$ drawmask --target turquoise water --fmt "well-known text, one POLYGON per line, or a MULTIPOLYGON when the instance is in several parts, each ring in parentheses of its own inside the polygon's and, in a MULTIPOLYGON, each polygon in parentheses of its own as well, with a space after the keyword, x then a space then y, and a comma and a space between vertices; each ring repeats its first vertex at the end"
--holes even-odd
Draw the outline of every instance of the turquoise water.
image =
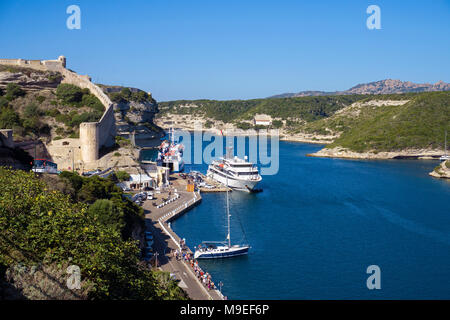
MULTIPOLYGON (((319 150, 321 146, 280 141, 280 169, 277 175, 263 177, 261 185, 264 191, 258 194, 235 192, 230 193, 232 221, 232 242, 239 242, 246 237, 251 247, 249 255, 226 260, 201 261, 200 265, 212 275, 214 280, 224 282, 223 293, 233 299, 450 299, 450 182, 431 178, 427 174, 437 165, 437 161, 405 160, 375 161, 360 161, 306 157, 306 154, 319 150), (381 268, 381 290, 367 290, 367 266, 376 264, 381 268)), ((172 227, 192 248, 203 240, 224 240, 226 235, 225 194, 204 194, 202 203, 172 223, 172 227)), ((190 167, 205 172, 208 165, 203 164, 190 167)))

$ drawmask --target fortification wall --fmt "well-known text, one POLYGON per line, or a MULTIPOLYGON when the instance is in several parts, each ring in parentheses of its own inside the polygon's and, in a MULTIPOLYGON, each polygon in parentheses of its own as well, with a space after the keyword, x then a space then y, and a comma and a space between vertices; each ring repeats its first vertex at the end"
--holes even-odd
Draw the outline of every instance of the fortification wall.
POLYGON ((87 88, 92 94, 98 98, 105 107, 105 111, 99 122, 83 123, 80 126, 80 141, 81 157, 84 162, 90 162, 98 160, 99 156, 99 149, 102 147, 109 147, 115 145, 116 130, 114 112, 111 101, 108 96, 104 93, 102 89, 95 85, 87 75, 81 75, 66 69, 66 59, 63 55, 56 60, 34 60, 12 59, 0 59, 0 64, 23 67, 46 71, 56 71, 61 73, 64 77, 62 82, 75 85, 82 88, 87 88))
POLYGON ((91 123, 82 123, 80 126, 80 139, 83 161, 90 162, 98 159, 99 152, 98 152, 101 147, 109 147, 114 145, 115 143, 116 130, 114 112, 111 100, 109 98, 103 91, 103 90, 91 82, 89 76, 82 76, 64 68, 59 71, 63 74, 64 78, 62 82, 72 84, 80 87, 89 89, 91 93, 97 97, 105 107, 105 111, 99 122, 91 123))
POLYGON ((2 129, 4 130, 0 130, 0 146, 2 146, 12 148, 14 147, 13 136, 13 130, 11 129, 2 129))

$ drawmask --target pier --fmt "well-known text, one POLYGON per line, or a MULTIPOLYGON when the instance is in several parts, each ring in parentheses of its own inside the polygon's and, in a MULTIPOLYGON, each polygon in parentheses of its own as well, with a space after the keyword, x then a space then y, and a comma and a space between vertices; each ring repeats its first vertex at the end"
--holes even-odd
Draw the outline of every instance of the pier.
MULTIPOLYGON (((169 272, 179 280, 179 286, 184 289, 191 299, 196 300, 223 300, 224 298, 220 291, 216 289, 209 290, 197 277, 189 264, 182 259, 178 260, 170 253, 183 248, 180 245, 181 238, 170 228, 170 222, 200 203, 202 199, 199 192, 190 192, 186 191, 187 181, 180 178, 173 177, 171 195, 167 192, 163 192, 159 194, 154 194, 155 200, 148 200, 144 202, 143 208, 145 209, 146 227, 151 230, 154 236, 154 251, 157 255, 158 266, 164 271, 169 272)), ((184 252, 193 254, 193 252, 185 245, 184 252)))

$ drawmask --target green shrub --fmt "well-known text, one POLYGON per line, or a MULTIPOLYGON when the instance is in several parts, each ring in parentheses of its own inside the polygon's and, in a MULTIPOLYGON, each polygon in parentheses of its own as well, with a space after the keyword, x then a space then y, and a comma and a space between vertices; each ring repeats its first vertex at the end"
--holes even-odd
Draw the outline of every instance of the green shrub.
POLYGON ((128 181, 130 179, 130 175, 125 171, 116 171, 115 174, 118 180, 121 181, 128 181))
POLYGON ((238 122, 237 124, 236 122, 236 127, 243 130, 248 130, 254 127, 249 123, 245 122, 238 122))
POLYGON ((24 114, 23 115, 27 118, 32 118, 39 117, 41 114, 41 112, 38 107, 34 104, 29 104, 31 105, 27 105, 24 110, 24 114))
POLYGON ((46 100, 47 99, 43 96, 38 96, 36 99, 40 104, 46 100))
POLYGON ((115 156, 119 157, 120 155, 121 157, 121 153, 117 152, 115 152, 114 155, 115 156))
POLYGON ((98 111, 103 112, 105 108, 98 98, 91 94, 84 94, 82 98, 82 104, 85 106, 89 107, 98 111))
POLYGON ((129 146, 131 143, 131 141, 130 140, 125 138, 121 136, 116 136, 115 139, 116 144, 121 147, 129 146))
POLYGON ((83 93, 82 89, 74 85, 70 84, 61 84, 57 86, 56 94, 57 98, 63 102, 64 103, 73 105, 74 104, 81 102, 83 97, 83 93))
POLYGON ((8 101, 5 97, 1 96, 0 97, 0 111, 3 108, 8 107, 9 102, 8 101))
POLYGON ((50 83, 56 83, 61 81, 62 79, 62 75, 59 73, 53 73, 51 74, 47 77, 47 78, 50 83))
POLYGON ((45 111, 45 115, 50 117, 54 117, 54 118, 60 114, 61 114, 60 111, 56 108, 52 108, 54 109, 47 110, 45 111))
MULTIPOLYGON (((98 178, 82 178, 82 186, 78 192, 93 195, 91 208, 88 203, 74 203, 70 197, 56 190, 50 192, 48 186, 31 172, 8 170, 0 167, 0 227, 2 237, 0 243, 0 264, 10 268, 19 264, 26 267, 43 264, 60 268, 68 263, 79 266, 82 272, 82 279, 90 284, 88 291, 85 287, 80 291, 90 299, 165 299, 170 298, 179 299, 183 297, 180 291, 162 291, 168 286, 173 286, 173 282, 160 282, 153 272, 139 264, 140 249, 137 242, 123 235, 129 233, 137 222, 142 227, 144 223, 141 209, 127 200, 122 200, 120 189, 113 189, 114 183, 98 178), (97 194, 97 189, 106 191, 97 194), (100 198, 111 201, 101 201, 97 203, 100 198)), ((24 283, 26 287, 21 291, 26 294, 38 284, 19 280, 17 284, 24 283)))
POLYGON ((13 109, 9 108, 2 108, 1 112, 0 113, 0 128, 5 129, 13 129, 13 127, 18 126, 16 127, 21 127, 21 121, 19 116, 13 109))
POLYGON ((272 122, 272 126, 277 129, 281 128, 283 126, 283 122, 280 120, 273 120, 272 122))
POLYGON ((8 83, 8 84, 6 88, 6 92, 5 97, 8 101, 12 101, 18 97, 23 96, 26 94, 24 90, 17 84, 13 83, 8 83))

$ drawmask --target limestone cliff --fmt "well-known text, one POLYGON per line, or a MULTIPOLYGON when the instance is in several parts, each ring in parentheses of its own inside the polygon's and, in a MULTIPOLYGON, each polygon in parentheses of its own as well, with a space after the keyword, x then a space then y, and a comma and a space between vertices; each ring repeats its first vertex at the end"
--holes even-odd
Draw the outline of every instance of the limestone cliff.
POLYGON ((110 98, 113 102, 114 114, 116 122, 117 134, 123 136, 128 136, 134 133, 138 139, 149 139, 157 137, 161 131, 161 128, 154 124, 154 120, 155 114, 159 111, 157 102, 152 98, 151 94, 137 88, 114 86, 99 85, 110 98))

